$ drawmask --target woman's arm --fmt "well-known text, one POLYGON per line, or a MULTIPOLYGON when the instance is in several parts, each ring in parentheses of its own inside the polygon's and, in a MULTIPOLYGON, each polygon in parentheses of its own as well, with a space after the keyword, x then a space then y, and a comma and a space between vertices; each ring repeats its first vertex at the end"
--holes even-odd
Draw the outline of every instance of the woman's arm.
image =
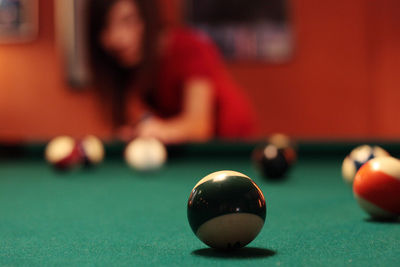
POLYGON ((138 125, 137 130, 138 136, 150 137, 154 137, 167 144, 173 143, 192 142, 203 142, 212 138, 214 134, 214 110, 215 106, 214 99, 214 92, 212 82, 206 79, 202 79, 201 78, 188 80, 185 85, 183 100, 183 108, 181 114, 173 118, 165 120, 155 117, 149 118, 138 125))

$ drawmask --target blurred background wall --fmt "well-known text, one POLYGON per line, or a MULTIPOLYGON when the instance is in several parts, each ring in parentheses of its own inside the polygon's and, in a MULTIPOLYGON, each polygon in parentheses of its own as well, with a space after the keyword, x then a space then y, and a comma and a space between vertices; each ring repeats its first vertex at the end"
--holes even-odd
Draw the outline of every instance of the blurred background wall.
MULTIPOLYGON (((400 139, 400 38, 400 1, 394 0, 340 0, 290 0, 290 10, 295 36, 295 49, 292 59, 287 63, 278 65, 246 62, 227 63, 229 70, 241 86, 245 88, 258 113, 262 134, 282 132, 304 139, 352 139, 361 138, 400 139)), ((56 47, 54 24, 54 1, 39 0, 40 24, 38 39, 32 43, 0 45, 0 140, 6 141, 33 140, 42 140, 61 134, 78 136, 90 133, 107 138, 111 131, 102 118, 101 108, 90 91, 73 90, 65 84, 61 60, 56 47)), ((182 20, 180 14, 183 0, 161 0, 166 21, 170 25, 180 24, 182 20)))

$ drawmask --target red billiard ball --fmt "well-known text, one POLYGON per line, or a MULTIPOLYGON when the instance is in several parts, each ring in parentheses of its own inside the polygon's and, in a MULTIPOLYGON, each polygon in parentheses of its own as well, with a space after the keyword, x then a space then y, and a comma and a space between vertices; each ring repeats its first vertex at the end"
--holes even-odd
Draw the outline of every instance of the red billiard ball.
POLYGON ((62 170, 70 169, 80 165, 82 158, 81 153, 78 142, 74 138, 67 136, 60 136, 53 139, 47 144, 45 152, 45 160, 57 169, 62 170))
POLYGON ((392 157, 381 157, 370 160, 360 168, 355 177, 353 185, 353 191, 356 199, 361 208, 364 210, 374 218, 379 219, 384 219, 397 218, 400 214, 400 161, 392 157))

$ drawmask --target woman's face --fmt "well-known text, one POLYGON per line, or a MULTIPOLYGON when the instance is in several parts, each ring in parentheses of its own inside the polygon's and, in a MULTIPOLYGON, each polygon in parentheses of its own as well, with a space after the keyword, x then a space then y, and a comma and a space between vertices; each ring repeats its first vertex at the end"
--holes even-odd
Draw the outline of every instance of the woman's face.
POLYGON ((144 37, 144 23, 139 13, 139 10, 134 1, 128 0, 119 0, 111 8, 107 17, 106 25, 101 33, 100 40, 101 44, 105 50, 115 58, 123 67, 132 67, 138 64, 142 58, 142 46, 144 37))

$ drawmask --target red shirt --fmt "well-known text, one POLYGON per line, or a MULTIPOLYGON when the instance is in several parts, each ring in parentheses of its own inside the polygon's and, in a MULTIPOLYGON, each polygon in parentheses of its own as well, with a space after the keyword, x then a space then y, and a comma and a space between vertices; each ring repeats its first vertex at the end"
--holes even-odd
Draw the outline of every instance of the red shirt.
POLYGON ((215 133, 216 137, 229 138, 244 138, 253 136, 255 133, 255 118, 254 113, 246 97, 231 78, 228 73, 215 46, 205 35, 186 29, 176 29, 170 33, 167 46, 161 59, 156 95, 155 96, 156 111, 159 116, 166 118, 174 116, 181 112, 184 89, 183 84, 190 79, 197 78, 205 78, 213 83, 215 110, 215 133))

